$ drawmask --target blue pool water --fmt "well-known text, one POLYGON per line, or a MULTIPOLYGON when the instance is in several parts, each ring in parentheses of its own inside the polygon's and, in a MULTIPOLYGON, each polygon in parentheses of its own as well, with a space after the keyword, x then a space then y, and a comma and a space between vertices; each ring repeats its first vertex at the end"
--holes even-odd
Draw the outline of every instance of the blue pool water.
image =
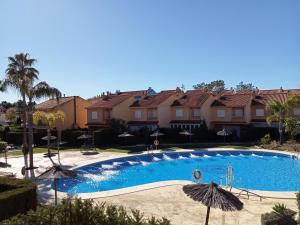
POLYGON ((264 152, 238 151, 210 151, 174 152, 162 153, 151 155, 139 155, 99 162, 76 169, 78 175, 76 179, 69 179, 59 180, 58 185, 59 191, 67 192, 71 194, 105 191, 112 190, 161 181, 174 180, 188 180, 193 181, 193 171, 198 168, 202 174, 202 182, 209 182, 213 181, 219 184, 225 185, 226 181, 226 173, 228 165, 232 164, 234 177, 233 184, 234 187, 259 190, 274 191, 293 191, 300 190, 300 160, 294 159, 290 156, 283 154, 264 152))

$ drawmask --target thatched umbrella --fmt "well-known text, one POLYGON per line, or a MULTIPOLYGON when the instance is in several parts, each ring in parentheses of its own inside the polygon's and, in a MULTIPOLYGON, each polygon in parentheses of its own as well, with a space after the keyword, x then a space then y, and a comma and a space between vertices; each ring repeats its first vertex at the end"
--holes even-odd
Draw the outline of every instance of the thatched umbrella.
POLYGON ((186 130, 183 131, 178 133, 181 135, 183 135, 189 137, 189 141, 191 142, 191 136, 194 135, 194 134, 186 130))
POLYGON ((217 132, 218 137, 219 136, 223 136, 224 138, 224 143, 225 141, 226 136, 228 136, 232 134, 233 133, 229 130, 224 128, 225 129, 220 130, 222 131, 217 132))
POLYGON ((210 210, 211 207, 215 208, 219 208, 224 211, 232 211, 241 210, 243 207, 243 203, 234 195, 232 193, 225 190, 220 187, 216 184, 212 182, 211 184, 195 184, 187 185, 183 187, 183 191, 191 198, 196 201, 198 201, 207 206, 207 212, 205 225, 208 225, 210 210))
MULTIPOLYGON (((156 131, 149 136, 154 137, 155 137, 155 139, 158 143, 158 136, 164 136, 165 134, 158 131, 160 130, 158 130, 156 131)), ((157 149, 157 144, 156 146, 156 151, 157 149)))
POLYGON ((165 135, 165 134, 158 131, 156 131, 149 136, 154 137, 158 138, 156 137, 161 136, 165 135))
POLYGON ((41 138, 41 140, 48 141, 47 148, 48 146, 48 152, 45 154, 44 155, 48 157, 51 157, 55 155, 56 154, 51 153, 50 149, 51 145, 50 142, 57 139, 57 138, 56 136, 48 135, 50 136, 45 136, 41 138))
POLYGON ((87 141, 93 137, 92 135, 87 134, 83 134, 78 137, 76 138, 79 140, 84 140, 84 147, 87 147, 87 141))
POLYGON ((135 136, 126 132, 123 133, 118 135, 119 138, 124 138, 124 143, 126 144, 127 137, 130 137, 135 136))
POLYGON ((55 199, 55 205, 57 205, 57 180, 63 178, 72 178, 76 177, 76 172, 72 170, 63 169, 61 166, 57 165, 53 165, 50 169, 47 170, 36 178, 39 179, 43 179, 54 180, 55 199))

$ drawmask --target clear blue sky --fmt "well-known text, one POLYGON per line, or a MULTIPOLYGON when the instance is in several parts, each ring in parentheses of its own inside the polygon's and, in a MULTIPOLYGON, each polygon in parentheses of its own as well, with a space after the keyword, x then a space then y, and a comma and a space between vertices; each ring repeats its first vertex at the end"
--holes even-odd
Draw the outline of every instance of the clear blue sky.
MULTIPOLYGON (((157 90, 174 88, 183 84, 188 88, 197 83, 220 79, 224 79, 228 87, 233 86, 240 81, 251 82, 260 88, 300 88, 300 0, 294 0, 190 0, 186 1, 182 0, 0 0, 0 78, 3 78, 7 62, 7 57, 20 52, 27 52, 39 60, 37 66, 40 72, 40 79, 48 82, 67 95, 78 95, 89 97, 105 91, 144 89, 150 86, 157 90)), ((0 94, 0 100, 15 100, 19 97, 13 91, 8 94, 0 94)))

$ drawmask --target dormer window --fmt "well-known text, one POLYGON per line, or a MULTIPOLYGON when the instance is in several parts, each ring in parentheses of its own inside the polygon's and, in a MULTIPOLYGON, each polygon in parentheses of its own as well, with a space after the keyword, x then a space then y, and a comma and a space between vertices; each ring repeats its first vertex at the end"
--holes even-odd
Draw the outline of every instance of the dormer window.
POLYGON ((265 113, 264 110, 265 109, 256 109, 255 111, 255 115, 258 117, 263 117, 265 113))
POLYGON ((136 96, 134 97, 135 101, 140 101, 141 100, 141 96, 136 96))
POLYGON ((147 96, 155 96, 157 94, 150 86, 147 91, 147 96))

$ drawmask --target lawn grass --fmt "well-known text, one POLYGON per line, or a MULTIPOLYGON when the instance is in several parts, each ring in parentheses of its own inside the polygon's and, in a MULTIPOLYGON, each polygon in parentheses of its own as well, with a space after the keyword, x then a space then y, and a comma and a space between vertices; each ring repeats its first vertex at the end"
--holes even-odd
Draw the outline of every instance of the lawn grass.
MULTIPOLYGON (((194 149, 214 147, 217 148, 226 148, 241 149, 245 149, 254 148, 254 145, 249 144, 241 145, 222 144, 214 143, 187 143, 185 144, 166 144, 159 146, 159 150, 169 150, 174 151, 180 149, 194 149)), ((148 150, 146 145, 138 145, 136 146, 126 146, 122 147, 122 146, 96 148, 96 151, 101 152, 106 152, 127 153, 136 153, 148 150)), ((23 155, 22 151, 20 150, 14 150, 7 153, 8 157, 15 156, 19 156, 23 155)), ((38 148, 34 148, 34 154, 41 153, 45 153, 49 150, 47 148, 39 147, 38 148)), ((83 149, 77 148, 67 147, 63 147, 65 148, 61 148, 61 151, 84 151, 83 149)), ((0 153, 0 158, 4 157, 4 153, 0 153)))

